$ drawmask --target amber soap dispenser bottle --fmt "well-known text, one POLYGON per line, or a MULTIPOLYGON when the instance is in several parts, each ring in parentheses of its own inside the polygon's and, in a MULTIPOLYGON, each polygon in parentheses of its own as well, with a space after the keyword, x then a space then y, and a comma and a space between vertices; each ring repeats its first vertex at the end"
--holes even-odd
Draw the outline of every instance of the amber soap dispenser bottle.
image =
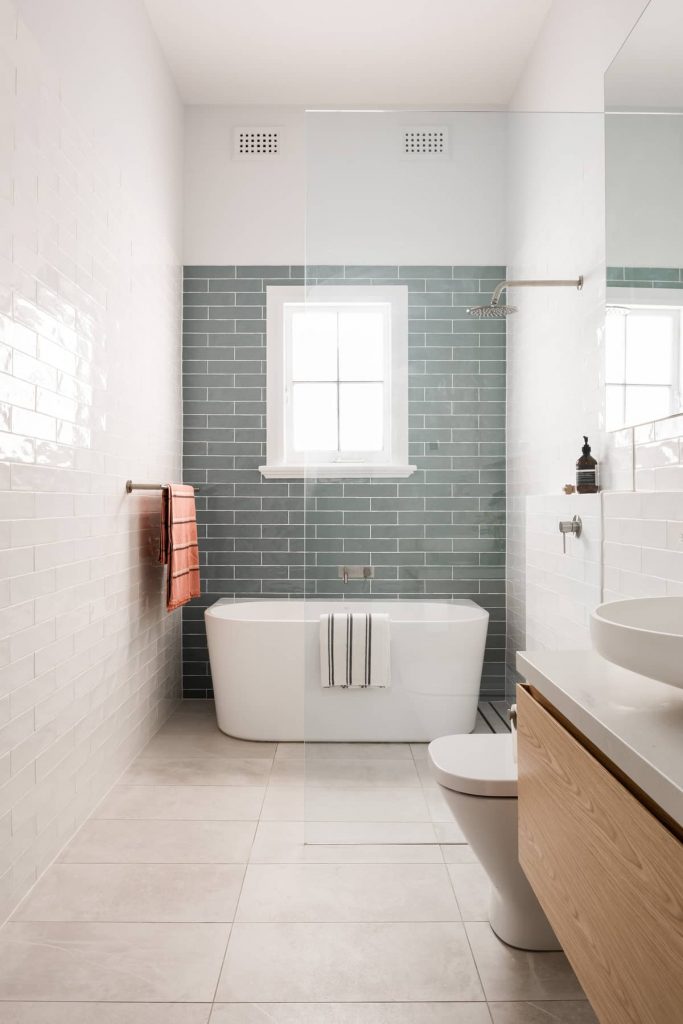
POLYGON ((591 448, 588 442, 588 437, 584 434, 584 444, 582 448, 582 456, 577 460, 576 467, 576 476, 577 492, 581 494, 598 493, 598 474, 597 469, 598 465, 597 461, 591 454, 591 448))

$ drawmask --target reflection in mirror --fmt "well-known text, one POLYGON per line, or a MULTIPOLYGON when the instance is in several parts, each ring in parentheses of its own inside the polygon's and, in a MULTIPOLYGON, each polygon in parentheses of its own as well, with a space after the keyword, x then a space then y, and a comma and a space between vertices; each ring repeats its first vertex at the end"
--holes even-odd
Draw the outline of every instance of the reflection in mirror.
POLYGON ((607 307, 605 339, 605 404, 607 429, 614 430, 667 417, 683 410, 683 387, 681 373, 681 313, 683 309, 683 81, 683 4, 678 0, 652 0, 608 71, 605 80, 607 307))

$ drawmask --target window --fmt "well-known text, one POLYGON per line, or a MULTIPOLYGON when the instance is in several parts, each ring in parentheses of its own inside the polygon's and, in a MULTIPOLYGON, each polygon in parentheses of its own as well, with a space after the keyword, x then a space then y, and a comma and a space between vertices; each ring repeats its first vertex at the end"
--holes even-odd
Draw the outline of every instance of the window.
POLYGON ((362 287, 350 286, 301 288, 269 287, 267 291, 268 317, 268 369, 267 464, 259 468, 265 477, 336 476, 409 476, 416 467, 408 465, 407 410, 407 290, 404 286, 362 287))
POLYGON ((620 306, 608 306, 606 324, 606 426, 608 430, 651 421, 669 416, 680 409, 681 371, 680 309, 670 308, 620 306))

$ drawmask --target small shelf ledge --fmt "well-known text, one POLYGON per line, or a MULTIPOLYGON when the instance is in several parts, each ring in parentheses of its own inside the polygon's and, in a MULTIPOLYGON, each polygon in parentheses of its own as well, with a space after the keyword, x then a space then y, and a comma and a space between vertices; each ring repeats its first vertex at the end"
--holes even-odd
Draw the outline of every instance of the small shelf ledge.
POLYGON ((375 477, 390 478, 406 478, 410 476, 417 470, 417 466, 404 464, 394 465, 359 463, 331 463, 329 464, 276 465, 261 465, 259 470, 264 478, 271 479, 298 479, 306 477, 319 478, 371 478, 375 477))

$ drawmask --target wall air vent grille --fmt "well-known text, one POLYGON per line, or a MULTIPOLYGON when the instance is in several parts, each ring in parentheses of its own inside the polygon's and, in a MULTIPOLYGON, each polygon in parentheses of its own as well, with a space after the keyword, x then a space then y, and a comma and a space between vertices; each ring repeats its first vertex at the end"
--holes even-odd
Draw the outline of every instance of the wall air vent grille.
POLYGON ((444 158, 449 156, 449 132, 447 127, 437 126, 419 126, 402 129, 402 147, 404 155, 412 157, 435 157, 444 158))
POLYGON ((238 159, 256 159, 277 157, 280 153, 281 145, 281 129, 277 127, 239 127, 234 129, 233 136, 233 156, 238 159))

